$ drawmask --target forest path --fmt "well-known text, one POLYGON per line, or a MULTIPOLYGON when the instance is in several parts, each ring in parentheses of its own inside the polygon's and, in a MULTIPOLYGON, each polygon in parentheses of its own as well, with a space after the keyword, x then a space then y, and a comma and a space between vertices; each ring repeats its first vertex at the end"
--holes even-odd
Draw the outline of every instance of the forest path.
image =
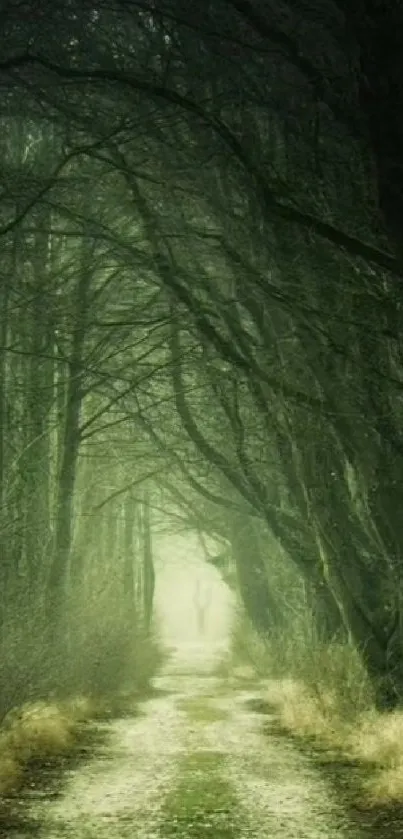
POLYGON ((13 839, 106 839, 244 839, 249 836, 255 839, 358 839, 363 835, 357 826, 352 825, 330 785, 313 762, 284 737, 262 732, 271 719, 253 711, 248 703, 259 691, 227 683, 211 674, 217 661, 214 652, 191 647, 177 653, 154 683, 160 694, 143 702, 140 716, 115 720, 102 726, 108 730, 105 741, 90 760, 66 773, 61 791, 54 799, 39 791, 23 806, 32 826, 13 832, 13 839))

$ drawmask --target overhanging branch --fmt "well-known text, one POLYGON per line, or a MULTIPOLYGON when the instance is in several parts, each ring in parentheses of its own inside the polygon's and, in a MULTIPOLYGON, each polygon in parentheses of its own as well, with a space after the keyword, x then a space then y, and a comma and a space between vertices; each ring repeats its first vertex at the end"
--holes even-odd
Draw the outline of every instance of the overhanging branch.
POLYGON ((162 100, 196 116, 219 136, 248 174, 253 178, 264 209, 267 214, 299 226, 309 235, 315 235, 327 241, 338 249, 346 252, 355 258, 359 258, 399 277, 403 274, 403 263, 392 254, 374 247, 311 215, 278 200, 260 170, 253 162, 241 144, 224 122, 197 102, 169 88, 133 77, 122 71, 117 70, 91 69, 84 70, 76 68, 62 66, 42 56, 25 53, 0 64, 0 71, 32 65, 37 65, 63 78, 105 83, 114 82, 136 91, 162 100))

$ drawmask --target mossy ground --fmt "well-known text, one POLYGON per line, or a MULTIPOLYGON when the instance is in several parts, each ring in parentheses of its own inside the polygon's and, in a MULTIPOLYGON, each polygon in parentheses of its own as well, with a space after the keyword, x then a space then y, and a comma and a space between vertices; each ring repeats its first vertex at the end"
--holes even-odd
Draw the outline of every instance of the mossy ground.
MULTIPOLYGON (((183 758, 178 769, 177 782, 165 802, 161 827, 161 836, 167 839, 228 839, 239 835, 240 810, 235 793, 226 779, 225 755, 221 752, 201 746, 195 750, 190 750, 183 758)), ((228 719, 228 711, 213 704, 214 695, 196 695, 177 700, 177 709, 186 713, 189 722, 199 727, 202 733, 204 726, 228 719)))
POLYGON ((182 763, 177 784, 165 802, 162 824, 161 835, 169 838, 173 837, 191 839, 229 839, 238 835, 239 807, 232 789, 224 777, 224 757, 220 752, 199 750, 186 756, 182 763))

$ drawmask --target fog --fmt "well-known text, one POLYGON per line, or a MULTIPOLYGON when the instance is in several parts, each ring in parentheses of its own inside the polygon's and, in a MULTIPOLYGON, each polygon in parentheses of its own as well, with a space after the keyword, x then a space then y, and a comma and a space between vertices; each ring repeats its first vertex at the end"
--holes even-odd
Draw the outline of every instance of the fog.
POLYGON ((154 543, 154 553, 157 572, 156 577, 155 612, 162 640, 169 645, 179 646, 200 644, 206 647, 219 646, 224 648, 228 646, 235 603, 234 595, 223 581, 218 571, 206 561, 202 547, 196 535, 157 538, 154 543))

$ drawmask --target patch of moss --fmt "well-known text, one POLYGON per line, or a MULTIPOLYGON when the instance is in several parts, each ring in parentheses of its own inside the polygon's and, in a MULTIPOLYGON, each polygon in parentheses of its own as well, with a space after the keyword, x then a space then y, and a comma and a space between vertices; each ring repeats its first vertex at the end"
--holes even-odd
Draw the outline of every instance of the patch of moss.
POLYGON ((168 839, 175 837, 179 839, 235 839, 239 834, 239 818, 238 805, 233 790, 223 775, 224 763, 222 753, 214 751, 197 751, 186 756, 181 767, 181 773, 177 784, 168 797, 165 803, 162 828, 162 835, 168 839))

